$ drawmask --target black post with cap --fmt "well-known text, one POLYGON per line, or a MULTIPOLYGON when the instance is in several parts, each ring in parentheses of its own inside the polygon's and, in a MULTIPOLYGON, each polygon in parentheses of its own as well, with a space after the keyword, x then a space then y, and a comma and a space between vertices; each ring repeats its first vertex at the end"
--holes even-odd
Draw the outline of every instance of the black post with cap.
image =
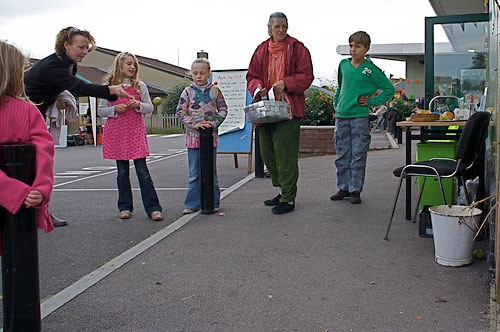
MULTIPOLYGON (((37 212, 35 208, 26 208, 23 204, 16 214, 12 214, 5 209, 0 207, 0 222, 3 228, 2 267, 3 307, 3 332, 21 331, 25 332, 40 331, 41 327, 39 284, 38 242, 37 223, 37 212)), ((35 146, 31 145, 0 145, 0 168, 8 177, 16 179, 30 185, 34 182, 35 175, 35 146)))
POLYGON ((202 214, 214 214, 214 164, 213 131, 212 126, 207 128, 200 128, 200 177, 201 209, 202 214))
POLYGON ((264 168, 264 164, 260 151, 260 140, 259 136, 260 126, 255 126, 255 150, 254 148, 255 154, 255 177, 258 178, 263 178, 265 175, 264 168))

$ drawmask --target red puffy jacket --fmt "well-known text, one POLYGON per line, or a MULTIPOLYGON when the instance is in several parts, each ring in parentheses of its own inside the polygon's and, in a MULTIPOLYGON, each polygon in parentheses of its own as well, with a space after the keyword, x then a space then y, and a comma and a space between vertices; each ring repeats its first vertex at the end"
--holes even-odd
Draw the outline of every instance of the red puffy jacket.
MULTIPOLYGON (((287 35, 284 41, 285 45, 286 58, 284 79, 285 87, 284 91, 288 98, 292 115, 298 118, 304 118, 305 100, 304 91, 309 87, 314 78, 311 57, 309 51, 304 45, 296 39, 287 35)), ((259 45, 255 51, 250 62, 248 72, 246 77, 248 89, 252 97, 259 84, 269 90, 271 87, 268 80, 268 66, 269 60, 268 45, 270 38, 259 45)), ((261 98, 256 95, 256 99, 261 98)))

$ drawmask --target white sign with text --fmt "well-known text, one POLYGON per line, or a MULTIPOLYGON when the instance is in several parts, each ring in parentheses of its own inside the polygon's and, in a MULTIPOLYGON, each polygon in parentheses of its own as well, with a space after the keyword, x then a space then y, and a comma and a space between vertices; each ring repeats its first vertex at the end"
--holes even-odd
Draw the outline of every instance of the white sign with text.
POLYGON ((246 78, 247 70, 239 70, 237 71, 230 71, 212 72, 212 81, 221 91, 228 107, 228 113, 226 118, 223 123, 218 127, 219 135, 243 129, 245 126, 245 116, 244 109, 246 101, 246 78))

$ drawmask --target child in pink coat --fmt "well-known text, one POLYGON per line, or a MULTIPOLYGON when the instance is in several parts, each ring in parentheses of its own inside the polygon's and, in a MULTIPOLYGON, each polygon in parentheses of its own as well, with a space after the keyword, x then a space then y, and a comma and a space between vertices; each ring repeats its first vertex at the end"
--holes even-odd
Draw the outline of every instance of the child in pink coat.
POLYGON ((53 166, 54 142, 41 115, 36 106, 29 102, 25 94, 23 80, 23 74, 25 59, 23 55, 18 49, 4 41, 0 41, 0 144, 34 144, 36 153, 36 173, 35 178, 31 186, 16 179, 10 178, 0 169, 0 205, 14 215, 21 208, 37 208, 37 226, 47 232, 53 231, 53 227, 47 206, 49 201, 53 185, 53 166))

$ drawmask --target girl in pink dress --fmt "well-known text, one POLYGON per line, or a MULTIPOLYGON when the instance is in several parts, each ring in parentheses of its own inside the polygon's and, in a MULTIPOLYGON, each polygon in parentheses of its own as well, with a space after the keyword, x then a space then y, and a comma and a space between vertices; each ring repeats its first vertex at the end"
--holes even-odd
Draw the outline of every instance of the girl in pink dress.
POLYGON ((123 52, 115 57, 112 69, 106 78, 106 83, 110 85, 123 84, 126 90, 134 99, 129 99, 120 97, 115 101, 111 102, 105 99, 101 99, 98 112, 100 116, 108 118, 103 130, 103 157, 107 159, 115 159, 117 164, 118 206, 121 219, 129 219, 133 210, 133 203, 129 172, 129 160, 133 160, 140 185, 143 204, 147 214, 153 221, 163 221, 162 211, 155 188, 146 163, 146 158, 149 154, 146 132, 142 115, 152 113, 153 108, 146 84, 138 80, 138 61, 134 54, 123 52))
MULTIPOLYGON (((31 186, 16 179, 10 178, 0 169, 0 205, 13 214, 17 213, 21 208, 35 208, 37 212, 37 226, 47 232, 53 231, 53 227, 47 206, 51 195, 53 183, 53 166, 54 142, 39 111, 36 106, 29 102, 25 94, 23 80, 23 74, 25 59, 19 50, 6 42, 0 41, 0 144, 31 144, 35 146, 36 171, 35 178, 31 186)), ((1 233, 0 235, 0 252, 1 248, 1 233)))

